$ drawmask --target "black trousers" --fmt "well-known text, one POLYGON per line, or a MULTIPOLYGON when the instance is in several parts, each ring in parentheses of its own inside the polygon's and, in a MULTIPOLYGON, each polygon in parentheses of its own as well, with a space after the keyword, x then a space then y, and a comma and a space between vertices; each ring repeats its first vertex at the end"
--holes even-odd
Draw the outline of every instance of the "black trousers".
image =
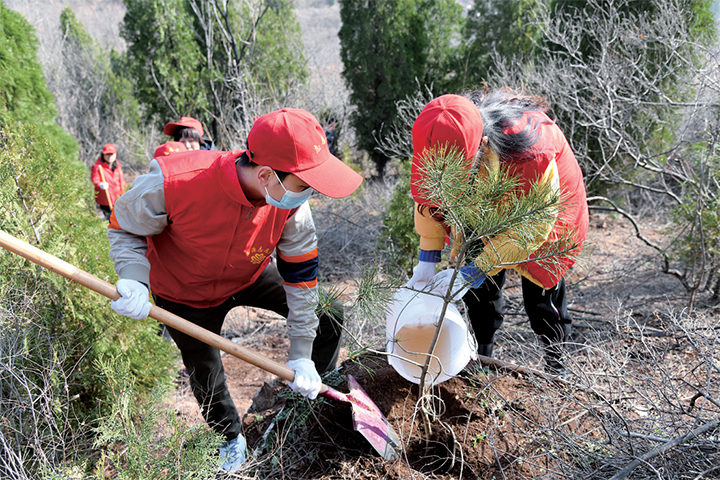
MULTIPOLYGON (((562 343, 567 340, 571 332, 572 319, 568 313, 566 292, 564 278, 553 288, 545 289, 522 277, 522 287, 524 306, 530 321, 531 327, 545 345, 562 343)), ((498 274, 485 280, 482 286, 477 289, 470 289, 463 299, 466 306, 468 316, 475 334, 478 344, 492 344, 495 333, 502 325, 504 318, 502 289, 504 285, 506 276, 506 270, 501 270, 498 274)))
MULTIPOLYGON (((184 364, 188 372, 191 389, 201 408, 202 414, 209 426, 229 440, 238 436, 241 432, 241 424, 240 417, 228 390, 223 366, 219 350, 174 329, 167 327, 168 331, 180 350, 184 364)), ((282 279, 273 260, 266 268, 254 284, 233 295, 220 305, 215 307, 198 309, 153 295, 156 305, 214 333, 220 334, 226 314, 233 308, 239 306, 248 306, 271 310, 287 318, 288 309, 285 291, 282 286, 282 279)), ((320 374, 335 368, 340 350, 341 328, 343 317, 338 318, 321 315, 317 335, 313 344, 312 360, 320 374)))
POLYGON ((109 206, 101 205, 97 204, 97 205, 103 214, 106 220, 109 220, 112 212, 112 210, 109 206))

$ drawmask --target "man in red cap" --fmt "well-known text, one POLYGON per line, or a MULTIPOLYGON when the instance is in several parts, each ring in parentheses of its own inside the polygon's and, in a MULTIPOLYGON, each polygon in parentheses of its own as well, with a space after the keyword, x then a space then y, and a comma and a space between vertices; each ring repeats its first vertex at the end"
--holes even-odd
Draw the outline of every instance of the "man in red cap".
MULTIPOLYGON (((542 342, 545 353, 545 368, 548 373, 562 375, 566 373, 563 356, 563 343, 568 340, 572 321, 567 309, 564 275, 575 262, 583 246, 588 228, 588 209, 582 171, 564 135, 559 128, 545 113, 549 107, 544 98, 521 95, 507 88, 473 92, 470 98, 457 95, 444 95, 430 102, 417 117, 412 130, 414 156, 411 173, 411 192, 416 202, 415 225, 420 237, 419 261, 407 286, 416 288, 433 281, 442 289, 449 287, 449 270, 435 274, 449 231, 443 220, 453 207, 433 204, 425 198, 423 184, 424 165, 444 148, 453 148, 464 155, 468 169, 475 168, 478 172, 497 171, 502 164, 519 182, 519 188, 526 193, 536 184, 544 184, 559 194, 563 204, 552 221, 535 226, 536 237, 530 245, 518 245, 512 230, 484 238, 472 250, 481 252, 460 268, 460 275, 469 289, 463 298, 481 355, 492 357, 495 332, 501 327, 504 317, 502 291, 507 269, 514 269, 521 275, 524 306, 532 328, 542 342), (551 262, 545 262, 536 256, 536 252, 553 251, 553 244, 564 245, 568 236, 576 247, 551 262), (492 271, 483 272, 481 265, 492 265, 492 271)), ((459 251, 454 247, 451 257, 459 251)))
POLYGON ((123 194, 126 188, 126 183, 120 163, 117 159, 117 149, 115 145, 109 143, 104 145, 100 155, 91 169, 91 180, 95 188, 95 202, 108 220, 115 201, 119 197, 123 194))
MULTIPOLYGON (((297 372, 290 388, 312 399, 320 392, 320 373, 335 369, 340 345, 340 318, 316 314, 312 302, 316 297, 318 260, 316 232, 307 200, 313 191, 335 198, 347 197, 361 185, 362 177, 329 152, 323 129, 313 115, 303 110, 287 108, 258 117, 248 136, 248 151, 190 151, 153 159, 148 173, 135 179, 133 188, 118 200, 109 228, 110 254, 120 278, 116 285, 121 297, 110 304, 120 314, 139 319, 147 316, 151 306, 148 297, 148 286, 157 305, 219 335, 226 314, 235 306, 250 306, 272 310, 287 318, 290 346, 288 366, 297 372), (270 255, 276 250, 277 261, 270 255)), ((219 350, 168 327, 190 376, 190 385, 208 424, 227 438, 221 449, 222 469, 229 471, 238 469, 246 456, 239 415, 228 392, 219 350)))
POLYGON ((167 135, 173 137, 173 141, 177 142, 181 142, 186 146, 187 150, 214 150, 214 143, 208 138, 203 136, 204 132, 202 125, 199 121, 192 117, 187 117, 183 116, 178 122, 170 122, 165 125, 163 131, 167 135))

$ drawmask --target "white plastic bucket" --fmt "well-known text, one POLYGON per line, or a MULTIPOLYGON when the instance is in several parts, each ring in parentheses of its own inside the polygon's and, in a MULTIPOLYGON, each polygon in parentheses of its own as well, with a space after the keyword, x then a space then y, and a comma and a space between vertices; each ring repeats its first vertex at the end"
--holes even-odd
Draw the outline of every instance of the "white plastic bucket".
MULTIPOLYGON (((388 362, 402 377, 415 384, 419 384, 423 366, 426 362, 443 306, 442 298, 426 293, 413 291, 402 287, 393 297, 387 318, 386 331, 388 362)), ((449 379, 461 371, 472 358, 476 358, 475 342, 456 306, 450 302, 447 308, 442 328, 435 347, 434 355, 430 362, 426 383, 436 385, 449 379)))

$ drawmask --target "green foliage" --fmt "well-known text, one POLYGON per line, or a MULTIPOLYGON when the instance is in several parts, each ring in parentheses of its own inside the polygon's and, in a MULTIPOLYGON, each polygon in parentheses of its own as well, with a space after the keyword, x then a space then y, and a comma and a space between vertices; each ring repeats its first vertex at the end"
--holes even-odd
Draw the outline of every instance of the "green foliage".
MULTIPOLYGON (((306 62, 300 40, 302 32, 295 15, 295 8, 292 2, 261 2, 267 9, 255 34, 255 42, 252 50, 248 55, 248 64, 252 75, 262 92, 273 93, 275 98, 282 98, 291 88, 304 83, 309 77, 309 71, 306 67, 306 62)), ((251 3, 243 3, 244 17, 248 19, 252 14, 251 3)), ((238 36, 247 37, 250 33, 245 29, 238 29, 238 36)), ((245 23, 238 18, 236 24, 241 26, 245 23)))
MULTIPOLYGON (((55 144, 35 126, 5 123, 0 132, 2 143, 0 151, 0 229, 113 284, 116 277, 108 253, 105 222, 99 220, 93 212, 87 170, 76 158, 61 157, 55 144)), ((96 360, 119 355, 126 356, 140 385, 147 391, 160 381, 167 381, 173 358, 170 345, 157 335, 158 323, 149 319, 139 321, 117 315, 110 309, 108 300, 54 273, 44 270, 21 258, 3 250, 0 261, 4 274, 0 279, 0 290, 13 281, 29 287, 40 279, 51 288, 53 301, 48 303, 41 316, 56 335, 67 343, 68 360, 74 366, 69 395, 77 395, 87 414, 108 408, 109 394, 97 381, 96 360)))
POLYGON ((551 183, 534 183, 526 193, 519 188, 520 179, 511 175, 508 169, 502 166, 496 171, 487 171, 484 166, 468 171, 464 154, 441 146, 428 155, 422 171, 422 183, 417 184, 421 194, 430 205, 442 205, 444 223, 454 231, 460 233, 455 239, 459 249, 457 263, 459 267, 470 261, 475 262, 485 273, 500 268, 507 268, 528 260, 530 253, 535 252, 535 261, 542 263, 545 268, 551 269, 574 248, 571 232, 564 234, 538 251, 536 246, 538 239, 544 237, 545 228, 555 223, 559 210, 563 208, 568 200, 562 200, 560 192, 553 189, 551 183), (506 250, 506 255, 489 254, 480 256, 485 250, 499 248, 506 250), (491 243, 496 238, 504 239, 498 244, 491 243), (516 255, 508 256, 510 251, 515 251, 516 255), (490 243, 484 245, 484 241, 489 239, 490 243))
POLYGON ((418 89, 418 85, 434 85, 438 91, 444 91, 452 83, 454 75, 449 66, 453 64, 461 17, 461 7, 453 0, 379 0, 351 1, 345 0, 340 2, 340 11, 342 23, 339 33, 344 78, 350 89, 350 100, 357 108, 351 117, 361 149, 369 152, 380 177, 389 158, 383 152, 376 150, 378 137, 383 135, 383 130, 394 123, 397 112, 396 102, 409 96, 418 89))
POLYGON ((223 5, 206 0, 124 0, 126 11, 120 33, 128 43, 127 66, 134 80, 137 98, 146 105, 148 118, 154 117, 163 124, 182 115, 189 115, 199 119, 212 130, 210 134, 221 148, 231 140, 222 136, 235 128, 229 125, 219 126, 214 122, 232 116, 227 113, 237 109, 243 110, 251 87, 258 95, 280 99, 309 76, 300 45, 300 30, 292 2, 275 2, 267 0, 232 0, 223 5))
POLYGON ((174 412, 163 409, 162 402, 164 389, 158 388, 154 390, 149 402, 141 407, 136 401, 137 393, 128 363, 120 358, 108 358, 97 365, 102 374, 106 389, 112 393, 112 411, 102 419, 97 429, 96 447, 103 447, 100 460, 96 467, 97 478, 106 478, 105 473, 108 469, 113 472, 113 477, 122 480, 153 480, 170 477, 175 478, 215 479, 219 462, 218 449, 224 439, 205 425, 190 427, 178 419, 174 412), (168 425, 168 435, 158 439, 156 428, 164 420, 168 425), (123 445, 119 450, 116 445, 123 445))
MULTIPOLYGON (((269 462, 272 467, 277 467, 283 460, 283 445, 291 445, 302 450, 314 420, 318 418, 318 413, 324 404, 334 401, 320 396, 314 400, 310 400, 300 394, 285 388, 279 392, 278 396, 285 399, 283 408, 272 418, 264 436, 262 444, 258 446, 256 452, 268 454, 269 462)), ((324 384, 333 388, 337 388, 346 381, 346 376, 341 374, 338 369, 323 374, 322 379, 324 384)), ((282 469, 284 475, 288 475, 290 466, 282 469)), ((291 472, 289 477, 295 477, 291 472)))
POLYGON ((410 272, 413 268, 419 247, 419 237, 415 231, 413 214, 414 202, 410 193, 410 161, 406 160, 402 165, 401 177, 393 192, 388 208, 383 212, 382 221, 385 227, 378 240, 378 249, 388 253, 393 262, 397 264, 405 273, 410 272))
POLYGON ((83 47, 90 48, 96 48, 97 45, 93 38, 89 35, 82 23, 78 21, 72 9, 68 6, 61 12, 60 19, 61 31, 66 35, 74 42, 83 47))
POLYGON ((53 97, 47 88, 42 69, 36 58, 38 43, 32 27, 22 15, 7 8, 4 3, 0 1, 0 122, 6 120, 9 113, 13 113, 19 121, 27 121, 46 126, 53 123, 57 113, 53 97))
POLYGON ((535 54, 535 42, 540 38, 540 27, 532 22, 532 13, 544 0, 476 0, 468 15, 464 26, 462 63, 458 68, 458 75, 462 80, 462 88, 476 88, 490 77, 494 67, 495 55, 505 58, 532 58, 535 54))
POLYGON ((123 166, 144 167, 147 162, 144 150, 144 139, 147 135, 141 124, 141 106, 133 94, 133 82, 126 69, 124 56, 115 51, 104 48, 90 36, 71 8, 67 6, 60 15, 60 28, 63 39, 61 46, 62 74, 57 75, 60 79, 55 87, 61 100, 60 124, 80 142, 80 157, 89 167, 94 163, 103 144, 110 142, 117 145, 123 166))
POLYGON ((354 316, 358 322, 362 320, 367 320, 381 322, 387 318, 388 310, 388 305, 394 292, 399 288, 398 279, 403 277, 385 274, 377 263, 375 263, 363 269, 361 278, 356 281, 356 297, 351 308, 354 316))
MULTIPOLYGON (((136 97, 146 106, 148 116, 157 114, 163 123, 182 115, 196 115, 209 107, 205 85, 211 76, 203 60, 203 54, 188 23, 187 1, 181 0, 160 0, 149 2, 142 0, 125 0, 126 12, 121 27, 121 35, 127 42, 127 65, 135 82, 136 97)), ((198 116, 202 121, 207 118, 198 116)))

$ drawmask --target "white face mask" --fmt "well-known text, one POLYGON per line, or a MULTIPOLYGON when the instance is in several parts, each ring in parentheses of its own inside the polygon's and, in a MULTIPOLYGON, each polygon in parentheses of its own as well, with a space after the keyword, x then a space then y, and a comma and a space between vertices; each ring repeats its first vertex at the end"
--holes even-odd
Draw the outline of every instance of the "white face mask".
POLYGON ((280 201, 274 199, 269 193, 266 186, 265 188, 266 192, 266 203, 281 209, 293 209, 302 205, 310 197, 314 190, 309 187, 301 192, 293 192, 286 189, 274 170, 273 171, 281 186, 285 191, 280 201))

